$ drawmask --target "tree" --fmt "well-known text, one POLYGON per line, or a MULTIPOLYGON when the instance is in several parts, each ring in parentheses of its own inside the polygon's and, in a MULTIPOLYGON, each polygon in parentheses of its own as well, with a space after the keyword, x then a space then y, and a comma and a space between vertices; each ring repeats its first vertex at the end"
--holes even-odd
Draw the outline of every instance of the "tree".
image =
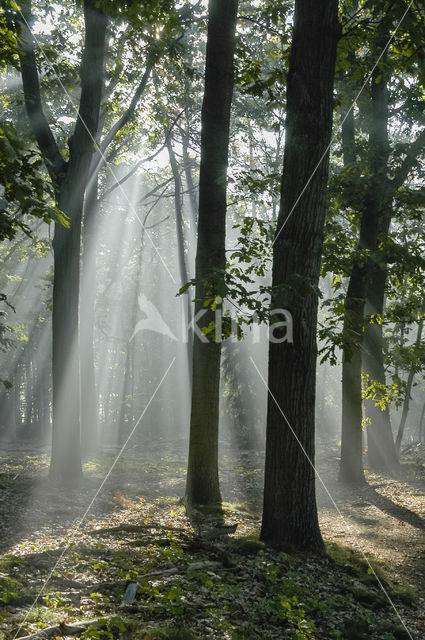
POLYGON ((321 550, 323 545, 318 524, 315 496, 314 449, 314 424, 316 361, 316 330, 318 299, 318 284, 322 251, 329 148, 332 123, 332 97, 337 44, 340 32, 337 0, 326 0, 320 4, 312 0, 297 0, 296 5, 287 86, 286 133, 280 209, 274 247, 272 309, 282 308, 289 309, 294 319, 294 343, 270 341, 269 350, 269 393, 268 400, 264 500, 261 539, 275 546, 290 545, 304 549, 321 550))
POLYGON ((56 223, 53 243, 54 257, 54 275, 52 325, 53 345, 52 365, 53 383, 53 425, 50 476, 56 481, 71 483, 81 475, 80 430, 80 390, 78 330, 80 252, 81 225, 85 193, 98 123, 103 84, 107 18, 103 11, 94 0, 84 0, 85 37, 80 71, 81 91, 78 114, 73 134, 68 141, 69 160, 63 156, 52 132, 42 106, 35 52, 34 40, 29 27, 31 20, 31 3, 27 2, 23 12, 17 12, 15 20, 19 31, 19 54, 26 110, 33 133, 41 152, 54 187, 58 207, 69 219, 69 229, 56 223))
MULTIPOLYGON (((206 299, 216 299, 219 294, 219 283, 225 268, 226 174, 227 170, 230 116, 234 77, 233 67, 234 63, 235 37, 238 0, 210 0, 209 7, 204 96, 202 108, 201 158, 199 192, 198 234, 195 277, 199 279, 196 290, 195 316, 206 309, 204 303, 206 299)), ((193 350, 192 400, 186 498, 188 504, 212 505, 221 502, 218 473, 218 437, 221 342, 215 340, 209 335, 204 342, 195 332, 193 350)), ((214 320, 214 313, 210 304, 202 318, 200 329, 207 329, 214 320)))
MULTIPOLYGON (((420 133, 413 141, 403 145, 403 161, 395 164, 391 154, 398 158, 390 143, 391 90, 399 100, 399 87, 394 87, 393 68, 388 61, 391 26, 396 22, 398 16, 389 10, 384 16, 380 15, 371 48, 377 61, 370 79, 370 105, 362 108, 368 129, 368 160, 367 177, 358 191, 363 194, 363 200, 360 204, 360 227, 357 248, 353 255, 351 272, 344 304, 344 325, 342 333, 343 362, 342 383, 342 434, 340 479, 347 482, 363 482, 362 447, 362 369, 367 378, 367 386, 365 406, 367 419, 368 462, 375 471, 394 473, 398 471, 398 460, 391 427, 388 403, 384 402, 381 397, 386 385, 383 344, 383 320, 388 270, 388 261, 391 255, 390 242, 390 229, 395 213, 395 198, 417 162, 417 158, 423 147, 424 133, 420 133)), ((405 104, 407 108, 412 96, 407 95, 405 104)))

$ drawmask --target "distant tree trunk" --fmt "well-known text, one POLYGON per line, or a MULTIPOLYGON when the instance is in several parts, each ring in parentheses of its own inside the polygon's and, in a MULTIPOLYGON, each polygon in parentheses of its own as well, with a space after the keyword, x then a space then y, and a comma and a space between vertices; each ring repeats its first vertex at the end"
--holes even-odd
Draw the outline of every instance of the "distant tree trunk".
MULTIPOLYGON (((402 409, 402 414, 396 439, 396 449, 398 457, 400 456, 401 445, 404 433, 411 397, 411 391, 415 374, 415 367, 412 365, 409 372, 406 387, 406 392, 402 409)), ((418 323, 416 339, 414 345, 417 350, 421 343, 424 323, 423 315, 420 316, 418 323)), ((423 314, 425 310, 425 300, 422 305, 421 314, 423 314)))
POLYGON ((424 402, 421 413, 419 421, 418 430, 418 441, 420 442, 424 442, 425 440, 425 402, 424 402))
MULTIPOLYGON (((386 68, 387 57, 385 53, 380 63, 373 72, 371 80, 371 119, 369 143, 370 147, 370 163, 371 177, 366 195, 364 216, 369 220, 371 233, 366 247, 371 251, 366 261, 366 291, 365 312, 368 317, 372 315, 382 316, 384 307, 387 266, 381 247, 388 235, 392 214, 391 200, 392 194, 387 174, 390 149, 388 135, 388 72, 386 68)), ((384 410, 377 406, 373 400, 366 400, 366 414, 370 421, 367 427, 368 457, 369 464, 374 470, 395 472, 398 465, 388 407, 384 410)), ((371 381, 376 381, 385 385, 382 324, 374 321, 366 323, 363 340, 363 366, 371 381)), ((375 50, 380 53, 386 45, 389 36, 390 20, 387 16, 382 19, 378 29, 375 45, 375 50)))
POLYGON ((184 167, 186 184, 189 198, 191 215, 191 230, 193 235, 196 234, 198 210, 199 205, 197 195, 197 191, 192 174, 192 166, 194 161, 191 158, 189 154, 189 137, 188 133, 184 133, 182 137, 182 148, 184 167))
MULTIPOLYGON (((189 280, 185 251, 184 223, 183 210, 183 187, 178 164, 173 147, 173 142, 170 131, 166 129, 166 142, 174 183, 174 198, 176 222, 177 247, 181 286, 183 287, 189 280)), ((192 380, 193 350, 193 344, 192 335, 187 335, 187 352, 188 366, 190 385, 192 380)), ((186 304, 187 318, 186 316, 187 325, 190 326, 192 321, 192 304, 190 296, 186 294, 184 297, 186 304)))
MULTIPOLYGON (((276 547, 290 545, 300 549, 323 550, 323 543, 319 529, 315 493, 314 451, 316 362, 317 352, 316 340, 319 275, 322 251, 330 141, 332 122, 334 72, 337 44, 340 34, 337 0, 296 0, 292 44, 287 83, 286 133, 280 209, 274 247, 272 309, 283 308, 291 312, 294 323, 294 343, 270 341, 269 352, 269 374, 264 499, 261 539, 276 547)), ((285 337, 274 331, 276 337, 285 337)))
MULTIPOLYGON (((343 334, 344 340, 342 366, 342 412, 341 435, 341 456, 339 477, 342 482, 361 483, 365 482, 363 467, 362 396, 362 357, 361 353, 364 322, 363 314, 365 298, 365 289, 364 268, 362 264, 355 262, 352 269, 344 305, 344 315, 343 334)), ((363 223, 360 232, 359 246, 363 246, 365 230, 363 223)))
MULTIPOLYGON (((196 263, 196 278, 212 278, 213 286, 218 272, 225 269, 226 186, 230 116, 234 77, 233 65, 234 61, 235 37, 238 4, 238 0, 210 0, 209 9, 204 98, 202 109, 201 155, 199 201, 198 237, 196 263)), ((221 342, 210 337, 205 343, 195 334, 194 339, 192 397, 189 454, 186 493, 187 504, 211 505, 221 502, 218 473, 218 437, 221 342)), ((199 283, 196 288, 195 315, 204 310, 203 300, 207 293, 205 285, 199 283)), ((214 313, 209 309, 198 324, 206 328, 214 318, 214 313)), ((213 289, 212 296, 217 295, 213 289)))
POLYGON ((98 203, 98 175, 93 175, 88 188, 85 202, 82 235, 82 277, 80 299, 80 356, 81 378, 81 439, 85 455, 92 455, 98 452, 99 446, 98 419, 98 398, 96 385, 94 343, 95 310, 96 296, 96 219, 98 203))
MULTIPOLYGON (((362 397, 361 382, 362 360, 361 356, 363 325, 363 313, 365 297, 365 290, 364 269, 362 263, 356 262, 353 266, 345 300, 343 329, 344 343, 342 357, 342 407, 341 456, 339 477, 342 482, 361 483, 365 482, 363 467, 362 397)), ((344 167, 346 168, 355 163, 356 159, 355 136, 355 120, 352 108, 342 124, 342 144, 344 167)), ((354 95, 354 91, 349 91, 346 97, 347 109, 351 106, 354 95)), ((365 239, 365 229, 361 225, 359 247, 363 246, 365 239)), ((351 63, 355 63, 355 55, 350 53, 351 63)))
MULTIPOLYGON (((373 470, 380 472, 396 473, 398 469, 398 460, 391 426, 390 415, 388 406, 383 409, 375 403, 374 399, 365 399, 365 406, 366 416, 370 421, 367 425, 368 463, 373 470)), ((363 353, 363 364, 365 372, 369 377, 369 381, 375 381, 384 386, 386 381, 384 362, 382 323, 368 322, 365 327, 363 342, 364 346, 363 353)), ((386 270, 386 265, 380 265, 377 260, 373 264, 369 264, 369 280, 367 286, 368 293, 365 308, 366 317, 375 314, 382 317, 384 310, 385 288, 387 275, 386 270)), ((378 237, 381 242, 386 234, 380 231, 378 237)))
MULTIPOLYGON (((54 261, 52 328, 53 341, 52 347, 53 423, 50 477, 63 485, 75 482, 82 475, 80 443, 80 376, 78 339, 79 305, 79 282, 81 226, 84 198, 93 151, 93 140, 97 130, 103 81, 106 29, 107 18, 94 0, 84 0, 85 36, 80 72, 81 80, 81 89, 79 113, 73 134, 69 141, 69 161, 64 160, 49 126, 42 107, 33 38, 25 23, 20 22, 20 60, 26 109, 35 138, 44 156, 47 168, 56 187, 58 208, 69 217, 70 229, 56 223, 53 243, 54 261)), ((24 8, 30 21, 31 2, 26 2, 24 8)))
MULTIPOLYGON (((382 336, 377 329, 378 323, 365 325, 365 312, 382 315, 383 310, 386 275, 379 239, 387 235, 391 218, 389 182, 386 174, 389 154, 388 129, 388 102, 387 79, 384 69, 385 54, 371 76, 371 104, 369 143, 370 153, 369 165, 371 176, 368 185, 361 219, 359 240, 357 248, 358 258, 354 260, 344 306, 342 396, 342 425, 340 479, 346 482, 364 482, 362 458, 362 397, 361 382, 362 364, 373 380, 386 381, 383 366, 382 336)), ((387 428, 389 418, 377 414, 382 410, 369 402, 367 406, 373 423, 368 430, 368 458, 370 464, 377 464, 375 454, 381 441, 389 460, 391 445, 387 428)), ((381 21, 374 49, 380 53, 387 41, 388 21, 381 21)), ((350 152, 346 141, 346 153, 350 152)))

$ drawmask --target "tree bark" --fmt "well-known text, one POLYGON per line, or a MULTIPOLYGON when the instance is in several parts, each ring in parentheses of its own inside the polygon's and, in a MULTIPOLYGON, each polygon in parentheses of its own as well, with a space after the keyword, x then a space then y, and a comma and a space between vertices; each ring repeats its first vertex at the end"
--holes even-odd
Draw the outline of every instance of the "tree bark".
MULTIPOLYGON (((238 0, 210 0, 209 9, 204 98, 202 108, 201 161, 200 174, 198 235, 196 265, 196 278, 212 278, 213 286, 218 273, 225 270, 226 181, 231 104, 234 80, 234 57, 238 0)), ((218 437, 221 342, 210 337, 205 343, 195 333, 193 351, 192 403, 191 410, 189 453, 186 494, 187 504, 213 505, 221 502, 218 473, 218 437)), ((204 309, 203 300, 206 296, 206 285, 199 281, 196 291, 195 315, 204 309)), ((214 319, 214 313, 209 309, 199 324, 205 327, 214 319)), ((213 289, 212 295, 218 295, 213 289)))
POLYGON ((331 133, 334 72, 337 44, 340 34, 337 0, 328 0, 318 3, 313 0, 296 0, 293 36, 287 84, 286 134, 280 208, 274 247, 272 309, 283 308, 292 312, 294 327, 294 341, 269 342, 269 375, 264 500, 261 539, 276 547, 287 546, 318 551, 323 551, 323 543, 319 529, 315 493, 314 455, 316 359, 317 354, 316 335, 319 275, 322 251, 325 210, 325 194, 328 174, 329 146, 331 133))

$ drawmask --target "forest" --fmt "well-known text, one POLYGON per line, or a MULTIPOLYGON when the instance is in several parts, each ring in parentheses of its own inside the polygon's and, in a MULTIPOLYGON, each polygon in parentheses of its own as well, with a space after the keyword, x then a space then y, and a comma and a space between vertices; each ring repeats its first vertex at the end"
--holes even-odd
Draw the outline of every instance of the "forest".
POLYGON ((0 0, 0 640, 78 638, 82 640, 421 640, 425 635, 425 1, 421 0, 236 0, 0 0))

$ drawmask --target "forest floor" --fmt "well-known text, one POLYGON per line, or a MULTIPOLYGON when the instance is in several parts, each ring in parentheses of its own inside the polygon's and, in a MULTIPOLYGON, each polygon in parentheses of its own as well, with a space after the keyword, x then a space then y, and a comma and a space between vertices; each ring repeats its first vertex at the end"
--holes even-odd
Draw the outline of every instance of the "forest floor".
POLYGON ((117 452, 111 449, 85 464, 85 477, 81 487, 65 492, 53 488, 46 477, 48 458, 46 451, 9 447, 0 460, 0 637, 79 637, 90 640, 142 638, 180 640, 195 638, 333 640, 425 638, 425 452, 415 447, 404 460, 399 480, 367 473, 368 485, 352 489, 337 484, 337 450, 325 444, 318 447, 319 472, 326 489, 318 482, 320 525, 329 552, 326 558, 271 551, 257 540, 260 524, 263 454, 222 448, 221 477, 226 523, 238 527, 230 536, 201 520, 193 529, 178 498, 184 494, 185 470, 185 447, 150 445, 138 444, 123 455, 97 496, 98 489, 117 452), (132 598, 128 580, 138 581, 137 594, 132 598))

